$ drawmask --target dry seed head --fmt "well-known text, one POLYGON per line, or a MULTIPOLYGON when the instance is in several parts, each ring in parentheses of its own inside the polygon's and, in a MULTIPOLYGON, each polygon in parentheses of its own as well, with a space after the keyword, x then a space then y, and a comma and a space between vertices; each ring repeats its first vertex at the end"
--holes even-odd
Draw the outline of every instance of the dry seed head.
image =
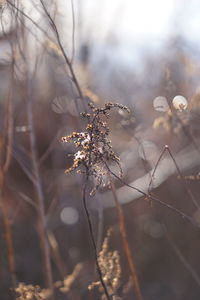
MULTIPOLYGON (((116 295, 117 291, 120 286, 121 272, 120 259, 118 251, 109 251, 109 242, 112 232, 112 228, 109 228, 107 232, 106 236, 102 245, 102 248, 99 254, 98 260, 99 262, 99 266, 100 266, 103 277, 103 279, 106 285, 110 295, 116 295)), ((104 294, 103 293, 102 285, 101 285, 100 281, 96 281, 98 282, 94 282, 87 288, 91 290, 95 287, 98 287, 99 291, 103 294, 101 298, 102 300, 106 299, 104 294)))
POLYGON ((48 289, 42 289, 37 285, 35 286, 30 284, 26 285, 25 283, 19 283, 19 284, 15 290, 17 296, 16 300, 45 300, 49 299, 51 295, 51 291, 48 289))
POLYGON ((81 116, 87 119, 87 124, 84 132, 74 132, 68 136, 62 137, 62 142, 73 142, 78 149, 78 151, 74 154, 74 158, 73 165, 68 169, 64 172, 67 173, 71 172, 77 168, 79 173, 86 173, 88 177, 91 176, 93 177, 95 184, 92 194, 102 185, 104 185, 104 181, 106 173, 107 167, 107 162, 110 161, 115 162, 119 167, 120 173, 120 177, 122 173, 121 167, 119 163, 119 159, 113 150, 111 142, 108 138, 109 132, 109 126, 107 122, 109 116, 108 111, 112 108, 117 108, 122 109, 128 112, 131 112, 127 107, 120 104, 114 103, 108 103, 102 108, 98 108, 92 103, 88 103, 92 113, 81 113, 81 116))

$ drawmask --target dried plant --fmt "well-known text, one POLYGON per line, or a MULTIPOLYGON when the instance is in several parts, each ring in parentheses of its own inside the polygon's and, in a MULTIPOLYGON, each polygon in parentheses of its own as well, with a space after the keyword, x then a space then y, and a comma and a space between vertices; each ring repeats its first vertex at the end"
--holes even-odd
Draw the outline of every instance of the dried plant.
POLYGON ((51 296, 52 295, 50 290, 48 289, 42 289, 37 285, 35 286, 30 284, 26 285, 25 283, 19 283, 18 287, 14 289, 17 295, 17 296, 16 300, 48 300, 51 296))
MULTIPOLYGON (((119 254, 117 250, 113 251, 109 251, 109 243, 112 232, 112 228, 109 228, 107 232, 106 236, 103 242, 101 251, 99 253, 98 259, 100 267, 102 271, 103 279, 106 284, 108 291, 110 295, 113 295, 113 299, 119 299, 116 295, 121 283, 120 281, 121 279, 121 273, 120 258, 119 254)), ((96 287, 98 287, 99 291, 102 293, 104 292, 100 281, 96 281, 98 282, 94 282, 87 288, 90 290, 96 287)), ((101 297, 102 300, 106 299, 104 293, 101 297)))
MULTIPOLYGON (((7 97, 1 91, 2 126, 0 136, 0 209, 2 225, 1 266, 2 292, 4 284, 15 289, 17 300, 57 300, 57 293, 68 299, 83 298, 83 293, 76 287, 80 277, 87 277, 87 269, 83 263, 77 263, 76 258, 74 270, 66 276, 69 261, 62 256, 63 245, 54 236, 54 225, 58 220, 51 222, 48 212, 54 202, 58 204, 59 197, 54 186, 47 175, 53 170, 46 159, 54 149, 58 135, 52 134, 46 145, 44 141, 49 134, 42 134, 35 108, 35 99, 41 100, 39 94, 43 94, 47 104, 55 93, 44 86, 42 93, 37 93, 37 82, 41 81, 41 70, 45 66, 56 65, 65 63, 63 81, 69 79, 74 95, 75 106, 78 113, 84 108, 86 112, 81 114, 83 121, 75 114, 67 120, 70 128, 72 123, 85 124, 84 129, 62 138, 62 142, 73 142, 76 148, 71 167, 65 171, 66 175, 74 170, 84 175, 83 188, 83 203, 88 222, 91 241, 93 245, 99 280, 92 283, 88 289, 97 289, 102 300, 128 298, 130 289, 134 288, 134 299, 142 299, 138 277, 135 265, 139 267, 145 295, 148 299, 140 259, 134 262, 134 252, 129 245, 130 236, 126 233, 126 220, 120 202, 127 196, 119 193, 115 186, 114 179, 118 181, 122 188, 127 187, 138 194, 135 198, 140 196, 151 203, 158 204, 186 220, 197 229, 200 229, 199 216, 200 206, 198 200, 198 182, 200 175, 197 169, 191 169, 187 176, 181 173, 181 163, 175 157, 176 149, 191 142, 200 154, 199 141, 200 93, 196 93, 188 103, 179 95, 164 106, 157 103, 156 110, 162 112, 161 116, 151 121, 147 134, 144 126, 144 136, 153 137, 159 144, 166 143, 165 138, 156 138, 155 128, 169 137, 169 146, 165 146, 155 165, 145 169, 145 175, 149 172, 150 181, 145 188, 136 179, 133 184, 128 183, 130 178, 137 176, 139 166, 134 167, 126 173, 126 177, 122 180, 122 171, 119 159, 113 150, 109 135, 109 112, 115 108, 129 112, 128 107, 115 103, 107 103, 103 108, 98 108, 91 103, 87 106, 88 100, 96 104, 101 103, 104 92, 97 95, 88 88, 84 88, 79 77, 81 68, 88 81, 86 86, 95 86, 91 78, 92 73, 86 65, 82 66, 75 51, 76 34, 75 30, 76 12, 75 2, 71 0, 73 24, 72 35, 72 54, 66 47, 66 34, 64 38, 59 21, 60 9, 51 9, 57 1, 38 0, 35 13, 41 15, 41 22, 37 22, 27 10, 25 1, 0 0, 0 6, 2 29, 1 36, 2 52, 8 52, 5 60, 1 59, 0 67, 2 82, 0 86, 4 85, 4 71, 12 65, 12 74, 7 97), (129 266, 130 278, 125 287, 121 286, 123 265, 121 265, 118 250, 110 250, 111 229, 109 229, 102 245, 102 251, 97 251, 95 235, 87 207, 87 189, 92 197, 100 188, 108 185, 116 205, 119 226, 124 252, 129 266), (189 201, 180 209, 177 203, 170 204, 171 198, 162 200, 161 195, 155 196, 160 191, 153 184, 156 179, 158 169, 165 158, 165 153, 172 160, 185 193, 192 201, 194 205, 189 212, 189 201), (36 271, 30 269, 28 277, 26 265, 31 266, 35 260, 27 262, 25 257, 19 256, 18 231, 20 222, 13 222, 16 218, 30 218, 34 225, 37 216, 37 229, 39 237, 35 249, 31 249, 33 256, 37 253, 36 248, 40 245, 41 256, 36 271), (27 44, 32 44, 30 37, 41 46, 42 50, 35 53, 37 57, 34 70, 29 70, 34 55, 28 51, 27 44), (34 277, 38 272, 43 273, 38 286, 22 283, 18 284, 19 276, 23 281, 35 280, 34 277), (16 195, 31 205, 34 211, 28 211, 28 217, 23 212, 19 213, 22 206, 16 195), (24 161, 16 158, 18 144, 23 151, 24 161), (4 26, 3 14, 5 11, 5 20, 10 14, 12 26, 4 26), (25 101, 20 103, 25 108, 18 112, 18 96, 25 101), (110 166, 112 163, 119 168, 119 176, 115 174, 110 166), (43 67, 36 69, 40 62, 46 60, 43 67), (21 183, 14 189, 18 192, 14 195, 12 186, 21 183), (10 50, 4 49, 4 44, 9 44, 10 50), (52 282, 58 276, 61 281, 52 282), (47 290, 40 288, 46 283, 47 290), (173 144, 174 136, 177 142, 173 144), (15 180, 17 176, 22 181, 15 180)), ((187 255, 179 250, 180 245, 173 242, 173 236, 165 232, 166 238, 182 264, 199 287, 200 283, 198 272, 194 270, 187 255)), ((124 94, 119 93, 119 97, 132 99, 133 85, 128 89, 128 77, 125 68, 123 73, 127 86, 124 94)), ((128 120, 123 120, 119 125, 131 131, 129 136, 119 138, 125 142, 136 133, 128 120)), ((176 90, 189 96, 191 91, 181 87, 181 83, 173 91, 169 84, 168 92, 173 94, 176 90)), ((124 146, 132 158, 132 150, 128 143, 124 146)), ((65 193, 66 199, 74 193, 69 189, 65 193)), ((70 237, 65 246, 70 250, 71 242, 70 237)), ((144 249, 139 242, 139 257, 144 249)), ((57 93, 63 93, 55 83, 57 93)), ((180 230, 187 238, 188 234, 185 230, 180 230)), ((98 76, 103 75, 98 65, 98 76)), ((137 238, 134 248, 138 249, 137 238)), ((155 210, 156 205, 151 205, 151 209, 155 210)), ((142 127, 138 126, 138 136, 142 127)), ((134 125, 140 122, 139 116, 134 125)), ((78 228, 77 235, 83 232, 78 228)), ((149 111, 144 115, 147 120, 149 111)), ((199 167, 197 158, 195 167, 199 167)), ((94 279, 90 279, 84 287, 94 279)), ((138 97, 136 88, 134 94, 138 97)), ((120 155, 122 149, 118 148, 120 155)), ((84 242, 80 247, 85 247, 84 242)), ((184 74, 190 75, 189 71, 184 74)), ((177 196, 176 184, 174 183, 177 196)), ((44 112, 48 111, 46 106, 44 112)))
POLYGON ((109 117, 109 111, 113 108, 118 108, 130 112, 127 107, 117 103, 108 103, 102 108, 97 108, 90 102, 89 106, 92 112, 90 113, 81 113, 82 117, 83 117, 87 120, 87 124, 86 128, 84 132, 74 132, 68 136, 62 137, 62 142, 73 142, 78 149, 78 150, 74 155, 74 159, 72 167, 71 167, 64 172, 69 173, 78 168, 78 173, 85 173, 88 179, 90 177, 94 178, 95 185, 94 189, 90 192, 92 196, 98 188, 105 185, 104 178, 107 174, 107 170, 106 163, 109 161, 116 163, 119 167, 120 171, 120 178, 122 175, 122 170, 119 161, 119 159, 112 149, 111 141, 108 138, 110 130, 107 121, 109 117))
POLYGON ((89 106, 93 113, 81 113, 82 116, 87 119, 87 124, 85 132, 80 132, 82 133, 75 132, 68 136, 62 138, 62 142, 73 142, 80 150, 75 153, 72 167, 66 170, 66 174, 76 169, 78 173, 82 173, 86 175, 86 182, 83 191, 83 201, 84 207, 87 217, 91 238, 95 254, 95 258, 101 284, 104 290, 105 296, 108 300, 110 296, 109 288, 107 285, 107 280, 104 280, 104 270, 102 270, 101 265, 98 258, 96 245, 92 225, 86 203, 86 190, 88 179, 92 176, 94 183, 94 187, 90 193, 92 196, 100 186, 105 185, 104 178, 106 175, 108 178, 108 183, 113 195, 113 196, 117 210, 120 232, 125 253, 132 276, 134 291, 135 289, 136 299, 141 300, 142 297, 136 270, 127 238, 125 222, 123 212, 116 195, 115 185, 111 177, 111 174, 108 163, 111 161, 118 165, 120 171, 119 178, 122 178, 122 170, 119 161, 119 159, 114 152, 112 148, 111 142, 108 138, 110 130, 107 121, 109 117, 109 112, 111 109, 116 107, 122 110, 122 109, 128 112, 131 112, 127 107, 117 103, 107 103, 104 108, 96 108, 91 102, 89 106))

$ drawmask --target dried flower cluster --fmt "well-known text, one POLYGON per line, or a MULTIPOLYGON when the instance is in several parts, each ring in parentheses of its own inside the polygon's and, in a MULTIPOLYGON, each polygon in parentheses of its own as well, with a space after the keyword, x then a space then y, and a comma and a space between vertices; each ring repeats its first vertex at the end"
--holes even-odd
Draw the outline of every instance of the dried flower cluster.
MULTIPOLYGON (((104 281, 108 290, 109 294, 113 296, 113 299, 120 299, 116 296, 117 290, 118 290, 120 286, 121 272, 120 259, 118 251, 109 251, 109 240, 112 233, 112 228, 108 229, 108 230, 102 246, 102 250, 100 251, 98 259, 99 265, 101 269, 104 281)), ((103 293, 103 291, 102 286, 100 281, 96 281, 98 282, 94 282, 87 288, 91 290, 95 287, 98 287, 100 292, 103 293)), ((102 300, 106 299, 104 293, 101 298, 102 300)))
POLYGON ((46 290, 42 290, 38 285, 36 286, 30 285, 32 284, 27 285, 24 283, 19 283, 18 287, 15 290, 15 291, 17 295, 17 300, 45 300, 49 299, 51 295, 51 291, 47 289, 46 290))
POLYGON ((92 195, 100 185, 104 185, 104 178, 107 172, 106 163, 110 161, 117 163, 119 167, 121 177, 121 168, 119 163, 119 159, 114 152, 112 148, 111 142, 108 137, 109 135, 109 127, 107 121, 109 117, 109 111, 113 108, 117 108, 122 109, 129 112, 129 109, 125 106, 115 103, 108 103, 102 108, 96 108, 91 102, 89 105, 91 113, 81 113, 82 117, 83 117, 87 120, 87 124, 86 128, 84 132, 74 132, 68 136, 62 137, 62 142, 73 142, 78 149, 78 150, 74 155, 74 159, 72 167, 71 167, 64 172, 68 173, 78 168, 78 172, 85 173, 87 177, 92 176, 95 181, 95 187, 92 192, 92 195))

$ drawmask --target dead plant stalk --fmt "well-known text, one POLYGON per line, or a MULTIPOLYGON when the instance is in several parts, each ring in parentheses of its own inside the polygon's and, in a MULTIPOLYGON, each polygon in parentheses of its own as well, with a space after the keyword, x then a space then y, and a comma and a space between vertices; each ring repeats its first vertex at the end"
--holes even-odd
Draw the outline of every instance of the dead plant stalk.
POLYGON ((27 113, 28 123, 30 127, 29 136, 30 144, 31 158, 32 162, 33 172, 35 176, 35 181, 33 182, 37 196, 36 199, 37 199, 38 211, 38 231, 40 242, 41 249, 43 258, 44 268, 43 273, 44 271, 44 277, 46 284, 46 286, 52 290, 53 292, 53 284, 51 264, 50 256, 50 252, 47 234, 46 225, 46 221, 44 203, 44 197, 41 180, 37 156, 36 147, 36 140, 34 128, 33 115, 32 97, 29 95, 27 95, 27 113))
POLYGON ((137 300, 143 300, 143 298, 142 296, 139 282, 135 265, 133 259, 128 241, 125 223, 125 220, 124 216, 123 211, 120 205, 117 197, 116 190, 115 186, 110 174, 109 169, 108 171, 108 175, 111 189, 115 203, 116 206, 120 232, 124 250, 128 264, 131 274, 132 282, 135 294, 137 300))
POLYGON ((12 91, 12 85, 9 90, 7 99, 6 103, 6 107, 4 127, 4 132, 6 132, 8 136, 4 137, 3 134, 0 141, 0 159, 2 163, 2 166, 0 170, 0 207, 2 215, 2 220, 4 228, 4 236, 6 244, 7 250, 8 267, 9 269, 13 288, 17 285, 16 268, 14 253, 14 250, 12 230, 11 224, 8 216, 7 207, 4 201, 5 177, 10 165, 11 159, 13 140, 13 114, 12 91), (5 159, 2 157, 5 152, 5 159))

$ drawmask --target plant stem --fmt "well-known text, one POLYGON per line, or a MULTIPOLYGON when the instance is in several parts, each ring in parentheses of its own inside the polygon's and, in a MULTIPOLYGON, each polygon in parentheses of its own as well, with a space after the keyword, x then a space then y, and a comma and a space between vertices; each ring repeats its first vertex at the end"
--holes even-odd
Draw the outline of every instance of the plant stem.
POLYGON ((12 75, 11 78, 11 85, 9 90, 8 95, 5 112, 4 132, 8 133, 6 137, 8 142, 6 143, 4 135, 0 136, 0 162, 1 166, 0 171, 0 208, 2 215, 2 220, 4 228, 4 236, 7 248, 7 252, 8 266, 11 278, 12 286, 16 288, 17 282, 16 271, 16 267, 14 253, 14 247, 13 242, 12 229, 7 210, 7 205, 4 201, 4 194, 5 180, 6 174, 10 166, 12 154, 13 142, 13 108, 12 97, 13 93, 12 88, 12 75), (5 152, 5 159, 2 157, 5 152))
POLYGON ((36 192, 37 196, 38 214, 38 232, 40 241, 40 245, 42 253, 44 266, 44 274, 46 286, 52 290, 53 293, 53 283, 51 266, 50 253, 46 227, 46 223, 44 203, 45 202, 41 181, 38 162, 37 158, 36 149, 36 141, 33 123, 33 109, 32 100, 30 96, 31 95, 27 95, 27 112, 28 124, 30 127, 29 135, 31 155, 33 171, 35 177, 35 181, 33 182, 36 192))
POLYGON ((136 269, 131 252, 128 241, 125 223, 125 219, 124 216, 123 211, 117 197, 116 190, 115 186, 110 174, 109 169, 108 171, 108 175, 110 183, 111 189, 115 203, 117 211, 120 232, 124 249, 124 250, 128 264, 131 274, 132 281, 135 294, 137 300, 143 300, 143 298, 141 292, 138 278, 136 269))
POLYGON ((107 300, 110 300, 110 297, 105 283, 103 279, 103 275, 101 271, 100 264, 99 266, 98 258, 97 249, 94 236, 92 225, 89 213, 86 202, 86 193, 88 178, 86 178, 86 180, 83 191, 83 204, 87 219, 90 235, 94 252, 95 260, 96 265, 100 280, 106 296, 107 300))

